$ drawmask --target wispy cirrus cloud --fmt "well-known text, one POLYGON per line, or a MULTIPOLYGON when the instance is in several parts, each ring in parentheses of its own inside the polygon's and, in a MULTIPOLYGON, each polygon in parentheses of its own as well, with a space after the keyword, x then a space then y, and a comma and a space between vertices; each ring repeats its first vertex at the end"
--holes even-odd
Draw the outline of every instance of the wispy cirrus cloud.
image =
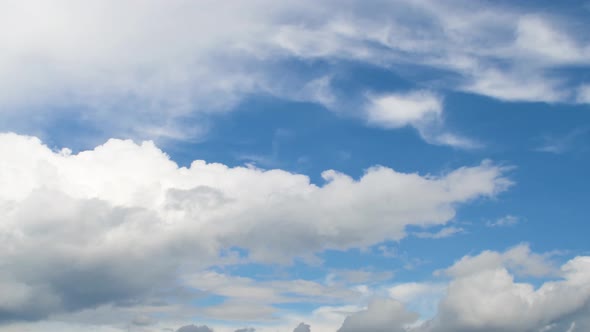
MULTIPOLYGON (((205 1, 194 4, 181 1, 151 1, 144 3, 106 1, 82 4, 67 0, 60 0, 49 5, 33 1, 7 1, 0 15, 3 51, 0 60, 0 102, 3 120, 32 132, 60 119, 75 118, 88 128, 109 130, 107 134, 155 138, 160 136, 185 139, 205 135, 207 127, 199 127, 213 113, 230 111, 245 97, 254 94, 265 94, 293 100, 306 100, 329 106, 335 105, 335 96, 330 90, 331 72, 315 76, 291 69, 292 62, 326 61, 335 64, 342 60, 377 66, 385 70, 402 73, 407 66, 419 66, 451 73, 452 78, 437 77, 437 82, 407 77, 416 84, 438 90, 467 91, 509 101, 584 102, 586 94, 583 85, 577 93, 571 87, 571 76, 556 69, 573 65, 588 67, 590 46, 578 31, 586 29, 583 22, 571 24, 557 13, 531 13, 507 6, 496 6, 477 1, 380 1, 378 7, 362 6, 362 2, 308 1, 277 3, 265 0, 239 3, 205 1)), ((438 134, 426 139, 437 144, 465 145, 459 138, 438 134)), ((345 98, 346 91, 337 98, 345 98)))
POLYGON ((491 227, 506 227, 513 226, 521 222, 522 220, 523 219, 513 215, 507 215, 492 221, 488 221, 486 222, 486 226, 491 227))
POLYGON ((544 135, 542 138, 542 144, 535 149, 536 151, 557 154, 561 154, 569 152, 580 146, 580 142, 585 142, 584 138, 590 134, 590 128, 586 127, 578 127, 565 134, 551 135, 544 135))
POLYGON ((415 232, 414 235, 415 236, 419 238, 432 239, 438 239, 450 237, 458 234, 465 233, 465 229, 458 227, 451 226, 449 227, 445 227, 436 232, 415 232))

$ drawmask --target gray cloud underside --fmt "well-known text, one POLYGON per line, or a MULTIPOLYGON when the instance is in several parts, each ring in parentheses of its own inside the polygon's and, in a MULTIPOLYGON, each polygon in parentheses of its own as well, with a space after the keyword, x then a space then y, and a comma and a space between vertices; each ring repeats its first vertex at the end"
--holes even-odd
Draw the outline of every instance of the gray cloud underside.
POLYGON ((123 304, 143 299, 178 278, 178 267, 185 266, 195 271, 216 265, 234 264, 243 260, 265 263, 288 263, 294 259, 314 260, 314 254, 330 248, 340 250, 369 246, 387 240, 404 238, 407 225, 433 226, 445 224, 454 217, 456 206, 478 198, 495 196, 512 184, 504 175, 505 169, 486 161, 477 166, 460 168, 439 176, 400 173, 385 167, 372 167, 359 180, 331 170, 323 172, 324 185, 311 184, 307 176, 276 170, 263 170, 250 167, 230 167, 195 160, 189 168, 179 167, 150 142, 136 144, 130 141, 112 140, 94 149, 73 155, 66 150, 52 151, 35 138, 9 134, 0 134, 0 212, 4 219, 0 231, 0 288, 4 295, 0 302, 0 319, 5 320, 39 319, 50 313, 82 309, 108 303, 123 304), (242 247, 249 254, 245 258, 229 249, 242 247))
MULTIPOLYGON (((503 253, 486 251, 476 256, 466 256, 444 272, 452 277, 443 296, 438 305, 438 312, 434 318, 425 322, 419 322, 416 314, 409 312, 400 301, 392 299, 378 299, 370 303, 367 309, 353 314, 347 317, 339 330, 341 332, 376 332, 385 331, 418 332, 559 332, 587 331, 590 327, 590 257, 586 256, 575 257, 556 269, 545 256, 532 253, 527 246, 520 245, 503 253), (528 283, 515 281, 517 275, 528 275, 543 276, 558 275, 559 279, 545 281, 539 288, 528 283)), ((425 284, 416 295, 422 297, 428 296, 428 287, 435 291, 438 286, 433 287, 425 284)), ((418 284, 410 284, 415 291, 418 284)), ((396 293, 402 294, 398 285, 396 293)))

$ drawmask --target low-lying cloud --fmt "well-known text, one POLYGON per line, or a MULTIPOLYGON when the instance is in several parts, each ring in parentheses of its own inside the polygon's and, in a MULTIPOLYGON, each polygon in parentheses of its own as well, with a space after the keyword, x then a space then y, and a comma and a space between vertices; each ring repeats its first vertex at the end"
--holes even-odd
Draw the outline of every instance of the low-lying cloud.
POLYGON ((95 149, 72 154, 67 150, 53 151, 35 138, 1 133, 0 212, 3 216, 0 262, 4 267, 0 273, 0 285, 4 295, 0 303, 0 318, 4 320, 40 319, 51 313, 83 309, 105 304, 139 301, 177 278, 177 268, 186 264, 194 270, 236 263, 242 260, 264 263, 288 263, 295 259, 313 260, 315 254, 327 249, 343 250, 370 246, 388 240, 399 240, 406 236, 405 228, 409 225, 432 226, 443 225, 453 218, 457 206, 479 198, 492 197, 508 188, 511 183, 504 175, 505 169, 488 161, 474 167, 463 167, 438 176, 400 173, 386 167, 372 167, 358 180, 332 170, 323 172, 324 184, 312 184, 307 176, 279 170, 265 170, 249 167, 231 167, 194 160, 189 168, 179 167, 151 142, 136 144, 131 141, 111 140, 95 149), (246 255, 235 252, 231 248, 242 248, 246 255))

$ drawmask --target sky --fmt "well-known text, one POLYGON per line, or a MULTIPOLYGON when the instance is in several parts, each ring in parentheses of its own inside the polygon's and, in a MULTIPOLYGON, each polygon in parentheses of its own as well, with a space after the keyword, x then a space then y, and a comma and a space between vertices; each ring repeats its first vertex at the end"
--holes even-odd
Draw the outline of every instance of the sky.
POLYGON ((590 193, 590 1, 383 0, 245 0, 132 0, 74 1, 0 0, 0 332, 214 332, 590 332, 590 227, 587 210, 590 193))

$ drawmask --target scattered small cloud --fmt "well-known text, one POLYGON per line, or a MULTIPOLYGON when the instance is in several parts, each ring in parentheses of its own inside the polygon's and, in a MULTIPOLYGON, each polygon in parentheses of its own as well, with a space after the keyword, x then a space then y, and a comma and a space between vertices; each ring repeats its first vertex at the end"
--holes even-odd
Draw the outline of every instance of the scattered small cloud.
POLYGON ((590 104, 590 84, 584 84, 578 88, 577 95, 577 102, 581 104, 590 104))
POLYGON ((332 89, 331 84, 332 76, 324 76, 313 80, 304 85, 301 92, 302 96, 301 95, 302 100, 308 100, 320 104, 329 109, 334 109, 335 104, 337 99, 332 89))
POLYGON ((399 257, 399 254, 397 249, 391 246, 384 245, 380 245, 377 249, 383 257, 390 258, 395 258, 399 257))
POLYGON ((487 221, 486 224, 487 227, 506 227, 513 226, 521 222, 522 218, 512 215, 507 215, 492 221, 487 221))
POLYGON ((393 129, 408 126, 418 127, 427 122, 439 121, 443 111, 443 101, 441 97, 429 91, 412 91, 405 93, 393 93, 381 95, 367 95, 368 103, 365 110, 367 115, 367 120, 369 124, 384 128, 393 129))
POLYGON ((465 276, 480 272, 484 270, 492 270, 504 268, 519 276, 540 277, 555 276, 560 274, 559 270, 553 262, 554 252, 550 252, 539 254, 532 252, 528 244, 522 243, 503 252, 499 252, 487 250, 475 256, 465 256, 458 261, 454 265, 443 271, 435 271, 435 275, 439 275, 444 274, 455 277, 465 276))
POLYGON ((557 135, 545 135, 542 139, 543 142, 534 151, 543 152, 558 154, 562 154, 568 152, 572 150, 583 141, 582 138, 589 137, 590 131, 590 127, 584 127, 580 128, 577 128, 565 134, 557 135))
POLYGON ((367 101, 364 111, 367 123, 372 126, 388 129, 396 129, 408 126, 412 127, 416 129, 421 138, 429 144, 442 145, 465 149, 472 149, 481 147, 481 144, 470 139, 448 132, 444 125, 443 115, 444 107, 443 98, 439 95, 431 91, 421 90, 402 93, 393 93, 377 95, 368 94, 366 97, 367 101))
POLYGON ((437 232, 431 233, 433 232, 417 232, 413 233, 416 237, 420 238, 429 239, 437 239, 446 238, 455 235, 465 233, 465 231, 463 228, 450 226, 452 227, 447 227, 443 228, 437 232))

